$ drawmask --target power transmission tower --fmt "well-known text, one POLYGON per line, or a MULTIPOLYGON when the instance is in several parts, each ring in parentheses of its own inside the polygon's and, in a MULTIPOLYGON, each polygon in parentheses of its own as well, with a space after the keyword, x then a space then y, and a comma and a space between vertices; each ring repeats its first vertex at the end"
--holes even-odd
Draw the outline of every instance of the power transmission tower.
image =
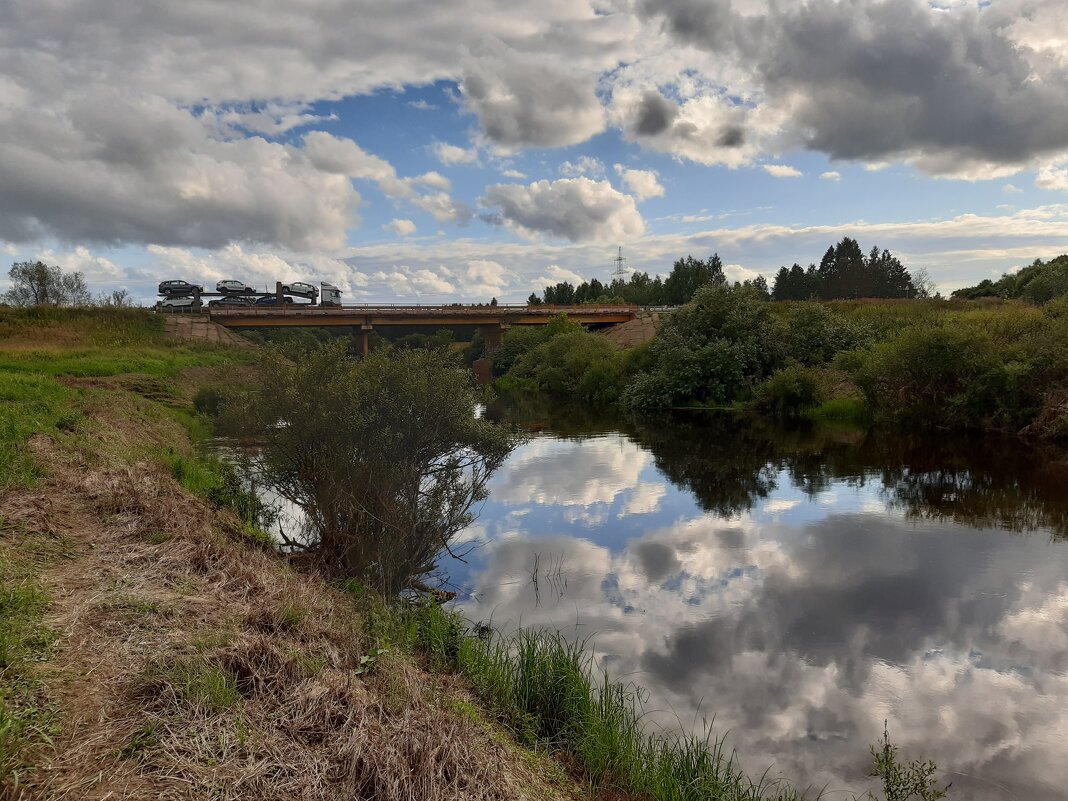
POLYGON ((626 271, 624 265, 626 261, 626 258, 622 256, 621 245, 618 250, 618 256, 613 260, 615 263, 615 269, 612 275, 614 283, 615 280, 624 281, 626 276, 626 271))

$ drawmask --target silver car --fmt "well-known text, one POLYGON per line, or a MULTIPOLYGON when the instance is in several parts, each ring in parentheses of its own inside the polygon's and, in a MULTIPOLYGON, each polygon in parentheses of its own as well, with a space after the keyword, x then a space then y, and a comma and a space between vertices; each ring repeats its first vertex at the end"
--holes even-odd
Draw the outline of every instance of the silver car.
POLYGON ((255 290, 243 282, 231 279, 221 280, 216 284, 216 291, 223 293, 245 293, 252 292, 255 290))
POLYGON ((318 296, 318 290, 314 285, 304 282, 294 282, 282 286, 282 292, 296 294, 314 298, 318 296))

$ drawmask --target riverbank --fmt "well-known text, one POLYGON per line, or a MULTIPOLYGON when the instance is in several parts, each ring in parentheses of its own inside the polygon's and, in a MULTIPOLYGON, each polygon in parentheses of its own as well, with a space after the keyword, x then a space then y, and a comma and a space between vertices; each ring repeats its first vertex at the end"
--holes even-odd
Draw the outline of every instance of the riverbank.
POLYGON ((663 317, 653 338, 633 347, 619 347, 607 336, 585 332, 563 321, 538 331, 508 331, 493 358, 493 372, 502 391, 533 391, 558 400, 646 412, 677 408, 745 408, 776 416, 857 421, 908 430, 973 431, 1019 434, 1030 439, 1063 439, 1068 428, 1068 319, 1063 298, 1040 306, 1011 300, 887 300, 772 302, 745 286, 707 285, 697 291, 692 302, 663 317))
POLYGON ((585 790, 557 763, 515 743, 508 731, 483 712, 466 683, 445 672, 427 672, 416 655, 378 642, 351 594, 288 566, 227 503, 226 475, 194 455, 191 439, 205 432, 191 402, 196 386, 241 367, 247 357, 234 349, 169 342, 151 315, 133 312, 44 312, 0 316, 0 377, 4 395, 0 519, 0 796, 16 798, 405 798, 546 799, 587 797, 585 790))

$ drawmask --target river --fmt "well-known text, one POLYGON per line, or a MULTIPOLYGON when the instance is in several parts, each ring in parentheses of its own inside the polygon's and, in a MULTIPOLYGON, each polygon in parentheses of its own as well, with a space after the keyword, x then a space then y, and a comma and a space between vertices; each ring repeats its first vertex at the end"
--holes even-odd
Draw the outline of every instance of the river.
POLYGON ((599 667, 647 689, 650 726, 699 730, 710 720, 752 775, 781 776, 840 800, 870 788, 868 747, 881 737, 884 720, 905 758, 933 759, 956 799, 1052 801, 1068 795, 1068 457, 1005 439, 897 435, 844 428, 793 427, 702 413, 639 421, 512 407, 488 411, 531 432, 495 475, 479 516, 454 545, 465 560, 444 559, 439 565, 466 617, 502 628, 551 627, 588 642, 599 667))
POLYGON ((512 409, 496 412, 536 431, 495 476, 477 522, 461 536, 470 550, 466 563, 444 564, 467 618, 507 626, 557 627, 589 641, 601 668, 648 688, 652 724, 699 728, 710 718, 752 774, 765 771, 828 791, 824 798, 841 798, 870 786, 868 745, 879 739, 885 719, 904 756, 934 759, 954 786, 951 798, 1050 801, 1068 796, 1068 463, 1010 440, 896 436, 844 429, 791 428, 695 413, 646 423, 590 419, 512 409))

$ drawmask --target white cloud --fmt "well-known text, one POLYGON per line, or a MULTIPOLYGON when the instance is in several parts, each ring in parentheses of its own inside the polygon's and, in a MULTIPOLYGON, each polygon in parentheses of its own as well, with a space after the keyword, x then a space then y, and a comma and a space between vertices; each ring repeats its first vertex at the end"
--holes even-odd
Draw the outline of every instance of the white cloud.
POLYGON ((433 216, 439 222, 455 222, 462 225, 467 223, 473 215, 472 209, 464 203, 456 201, 446 192, 441 192, 430 195, 424 195, 411 199, 414 205, 433 216))
POLYGON ((482 55, 466 58, 460 86, 464 107, 478 117, 485 140, 497 151, 507 153, 522 147, 558 147, 582 143, 605 128, 605 117, 601 102, 596 93, 597 74, 557 63, 540 55, 524 53, 496 41, 482 55))
POLYGON ((1002 186, 1002 191, 1007 194, 1014 194, 1021 193, 1024 191, 1022 189, 1010 183, 1008 183, 1002 186))
POLYGON ((490 218, 529 239, 544 234, 573 241, 613 241, 628 240, 641 236, 646 228, 632 197, 620 193, 606 181, 595 181, 581 177, 550 182, 543 180, 527 185, 499 184, 488 187, 480 204, 496 213, 490 218))
POLYGON ((498 295, 504 291, 508 283, 508 273, 505 267, 496 261, 485 259, 468 261, 465 274, 467 280, 463 288, 464 292, 468 292, 475 296, 498 295))
POLYGON ((568 282, 574 285, 580 284, 586 279, 574 271, 565 269, 555 264, 551 264, 545 269, 544 273, 531 281, 529 287, 535 290, 540 290, 546 286, 553 285, 564 282, 568 282))
POLYGON ((527 178, 526 174, 518 170, 512 169, 506 169, 501 172, 502 177, 520 180, 527 178))
POLYGON ((1035 180, 1035 185, 1040 188, 1058 191, 1068 191, 1068 165, 1064 166, 1057 164, 1050 164, 1041 168, 1038 173, 1035 180))
POLYGON ((436 142, 433 147, 433 151, 438 160, 443 164, 447 166, 458 164, 468 164, 477 162, 478 158, 478 152, 476 148, 472 148, 468 149, 454 145, 442 142, 436 142))
POLYGON ((840 171, 826 171, 820 174, 820 179, 835 182, 840 182, 842 177, 840 171))
POLYGON ((382 226, 383 230, 391 231, 399 236, 408 236, 412 234, 417 230, 417 226, 412 220, 396 218, 387 223, 382 226))
POLYGON ((559 173, 565 177, 571 177, 586 176, 592 178, 599 178, 604 176, 605 172, 605 166, 599 159, 587 155, 579 158, 573 163, 570 161, 565 161, 559 166, 559 173))
POLYGON ((387 271, 380 271, 371 275, 371 279, 375 284, 384 285, 398 295, 414 295, 424 297, 437 297, 450 295, 456 291, 456 287, 438 272, 425 268, 413 268, 406 265, 398 265, 387 271))
POLYGON ((65 271, 74 271, 81 272, 88 282, 110 282, 123 277, 123 270, 111 260, 104 256, 92 253, 86 246, 78 246, 68 251, 59 251, 49 248, 43 249, 34 255, 33 260, 38 260, 50 265, 56 265, 65 271))
POLYGON ((658 173, 654 170, 629 169, 620 164, 614 166, 616 172, 621 178, 624 185, 639 202, 655 197, 662 197, 665 193, 664 187, 659 183, 658 173))
POLYGON ((802 177, 803 173, 790 165, 778 164, 764 164, 763 169, 770 175, 777 178, 789 178, 802 177))

